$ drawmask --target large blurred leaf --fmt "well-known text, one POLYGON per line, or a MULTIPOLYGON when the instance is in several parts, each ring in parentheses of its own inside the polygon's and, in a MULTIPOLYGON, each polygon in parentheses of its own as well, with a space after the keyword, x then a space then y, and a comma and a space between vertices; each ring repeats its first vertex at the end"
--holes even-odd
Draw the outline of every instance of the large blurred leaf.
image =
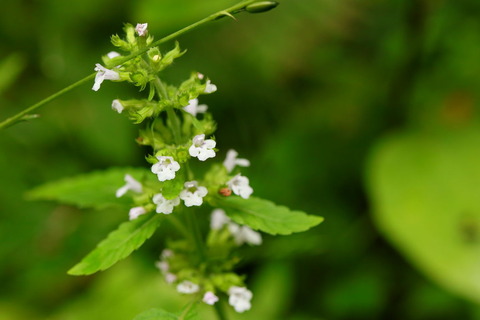
POLYGON ((228 216, 234 221, 243 225, 247 225, 252 228, 275 235, 277 234, 286 235, 296 232, 306 231, 322 222, 323 218, 318 216, 308 215, 304 212, 291 210, 284 206, 276 206, 273 202, 254 197, 247 199, 234 196, 225 198, 216 198, 212 199, 212 205, 225 208, 228 216))
POLYGON ((420 133, 402 134, 391 137, 380 144, 374 152, 368 166, 367 179, 377 225, 384 234, 410 261, 431 278, 452 291, 480 303, 480 130, 462 130, 431 133, 429 135, 420 133))
POLYGON ((155 214, 151 215, 144 215, 134 220, 123 223, 118 229, 109 234, 107 238, 101 242, 98 246, 79 263, 67 272, 72 275, 87 275, 104 270, 110 267, 120 260, 125 258, 142 245, 145 241, 151 237, 160 224, 161 219, 161 215, 155 214))
POLYGON ((130 201, 128 197, 116 198, 115 194, 117 189, 124 185, 124 175, 129 174, 139 180, 149 172, 145 169, 141 168, 114 168, 104 171, 99 171, 86 174, 48 183, 32 190, 27 194, 27 198, 31 200, 54 200, 62 203, 74 205, 83 208, 89 207, 99 209, 116 205, 128 205, 130 201))

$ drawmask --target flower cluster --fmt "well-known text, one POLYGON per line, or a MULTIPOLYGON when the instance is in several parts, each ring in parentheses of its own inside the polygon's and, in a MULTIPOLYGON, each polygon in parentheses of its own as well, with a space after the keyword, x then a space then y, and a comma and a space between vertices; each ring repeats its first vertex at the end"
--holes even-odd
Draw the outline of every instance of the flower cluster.
MULTIPOLYGON (((112 51, 103 57, 104 66, 96 63, 96 75, 93 90, 97 91, 105 80, 129 82, 143 90, 149 89, 148 98, 140 100, 113 99, 111 107, 115 112, 125 115, 135 123, 145 125, 136 140, 140 145, 152 147, 153 153, 146 157, 151 166, 149 172, 145 172, 142 178, 137 180, 131 175, 125 175, 125 184, 117 190, 116 197, 131 196, 133 204, 129 212, 129 219, 134 220, 148 214, 161 214, 181 223, 185 215, 198 215, 187 211, 194 207, 202 207, 205 203, 212 204, 220 197, 240 197, 248 200, 253 191, 248 178, 240 174, 237 167, 247 167, 251 165, 247 159, 239 158, 236 150, 228 150, 223 165, 212 165, 203 178, 196 175, 192 167, 204 166, 217 156, 216 141, 213 135, 216 125, 208 111, 208 106, 200 103, 199 96, 216 92, 218 87, 202 74, 195 72, 178 86, 167 85, 158 77, 158 73, 171 64, 177 58, 184 54, 177 43, 173 49, 164 54, 156 47, 149 49, 143 57, 125 61, 124 57, 138 51, 152 43, 153 37, 149 35, 147 22, 135 25, 125 25, 126 39, 112 36, 112 42, 119 50, 126 51, 125 55, 112 51)), ((222 209, 215 209, 211 216, 211 228, 206 245, 212 248, 218 246, 230 249, 224 264, 208 263, 208 251, 200 254, 193 244, 185 245, 185 241, 172 241, 162 253, 156 265, 167 283, 174 285, 180 294, 200 294, 204 303, 214 305, 219 299, 219 292, 229 296, 229 304, 239 313, 250 309, 252 294, 245 286, 242 278, 231 271, 236 261, 231 253, 241 244, 259 245, 263 242, 261 235, 250 228, 233 222, 222 209), (200 270, 198 259, 205 263, 200 270)))

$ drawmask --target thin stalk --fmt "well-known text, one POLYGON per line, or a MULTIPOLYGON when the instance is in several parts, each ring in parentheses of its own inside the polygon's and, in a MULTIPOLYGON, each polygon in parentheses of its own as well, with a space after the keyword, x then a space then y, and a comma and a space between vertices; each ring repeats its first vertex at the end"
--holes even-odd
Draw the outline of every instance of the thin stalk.
POLYGON ((214 305, 217 316, 219 320, 228 320, 227 316, 226 315, 222 304, 222 300, 221 300, 214 304, 214 305))
POLYGON ((201 262, 205 261, 206 256, 204 243, 203 243, 200 231, 195 214, 195 211, 191 209, 186 212, 186 217, 188 226, 192 233, 193 234, 194 244, 197 250, 197 252, 200 258, 201 262))
MULTIPOLYGON (((224 16, 230 16, 240 11, 247 6, 258 1, 259 0, 245 0, 247 1, 242 1, 231 7, 213 14, 188 26, 173 33, 154 42, 150 45, 115 62, 116 65, 120 65, 146 52, 151 48, 174 39, 202 25, 220 18, 224 16)), ((51 95, 37 103, 27 108, 13 116, 8 118, 0 123, 0 130, 11 126, 21 121, 27 114, 32 112, 42 106, 66 93, 71 90, 92 79, 95 77, 96 73, 92 73, 84 78, 51 95)), ((106 67, 112 67, 111 65, 106 67)))

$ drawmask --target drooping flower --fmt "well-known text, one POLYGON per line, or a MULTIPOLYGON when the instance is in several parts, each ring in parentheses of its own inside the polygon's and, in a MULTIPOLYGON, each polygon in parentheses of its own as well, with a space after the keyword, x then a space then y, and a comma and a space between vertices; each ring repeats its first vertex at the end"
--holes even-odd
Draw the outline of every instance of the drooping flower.
POLYGON ((185 280, 178 284, 176 288, 179 293, 190 294, 191 294, 195 293, 199 291, 199 286, 191 281, 185 280))
POLYGON ((229 223, 228 228, 230 232, 234 238, 236 245, 240 246, 245 243, 252 245, 261 245, 262 241, 262 237, 260 233, 253 230, 247 226, 241 226, 234 223, 229 223))
POLYGON ((121 80, 120 75, 115 71, 106 68, 99 64, 96 64, 96 66, 93 70, 97 72, 95 79, 94 85, 91 90, 98 91, 100 88, 100 86, 104 80, 121 80))
POLYGON ((175 174, 180 168, 180 166, 178 162, 173 159, 173 157, 167 156, 159 156, 156 158, 160 161, 151 166, 151 171, 156 174, 157 174, 159 181, 163 181, 170 180, 174 179, 176 174, 175 174))
POLYGON ((250 300, 251 300, 253 295, 251 291, 244 287, 233 286, 231 287, 230 287, 228 291, 229 297, 229 304, 234 307, 235 311, 241 313, 250 309, 251 305, 250 300))
POLYGON ((121 104, 120 100, 116 99, 112 101, 112 109, 116 111, 120 114, 124 109, 123 105, 121 104))
POLYGON ((235 194, 245 199, 248 199, 253 192, 253 189, 250 187, 248 178, 239 174, 237 174, 237 175, 227 182, 227 184, 232 190, 235 194))
POLYGON ((204 295, 202 301, 207 304, 212 305, 214 305, 219 299, 213 292, 209 291, 207 291, 204 295))
POLYGON ((130 190, 137 193, 141 193, 143 189, 141 183, 134 179, 131 175, 127 174, 126 174, 124 178, 126 184, 120 188, 116 191, 116 197, 118 198, 122 196, 128 192, 130 190))
POLYGON ((185 206, 189 207, 194 206, 200 206, 203 202, 203 197, 207 196, 208 190, 204 186, 199 186, 197 181, 188 181, 184 183, 185 189, 181 191, 179 196, 184 202, 185 206))
POLYGON ((139 36, 145 36, 148 32, 148 23, 142 23, 144 24, 138 23, 135 28, 135 30, 139 36))
POLYGON ((170 200, 165 199, 163 195, 160 193, 154 195, 152 201, 157 205, 156 212, 158 213, 169 214, 173 212, 174 207, 178 205, 180 203, 180 199, 178 198, 177 198, 170 200))
POLYGON ((193 157, 197 157, 201 161, 205 161, 206 159, 215 157, 216 153, 213 149, 216 145, 215 141, 211 139, 205 140, 205 134, 201 134, 196 136, 192 139, 192 144, 189 149, 189 154, 193 157))
POLYGON ((191 114, 192 114, 195 118, 198 113, 205 113, 209 107, 205 104, 198 105, 199 101, 198 99, 191 99, 193 100, 189 100, 189 104, 187 106, 183 107, 183 110, 191 114))
POLYGON ((206 83, 206 86, 204 92, 209 94, 214 92, 217 91, 217 87, 214 83, 213 85, 209 79, 208 79, 206 83))
POLYGON ((233 170, 236 165, 243 167, 247 167, 250 166, 250 161, 246 159, 238 158, 237 159, 238 154, 235 150, 231 149, 227 152, 226 158, 223 163, 223 164, 229 173, 233 170))
POLYGON ((211 218, 210 226, 212 230, 219 230, 226 224, 230 222, 230 220, 223 209, 216 209, 212 211, 211 218))
POLYGON ((138 218, 141 215, 145 214, 147 212, 144 207, 134 207, 130 209, 129 214, 129 220, 133 220, 138 218))

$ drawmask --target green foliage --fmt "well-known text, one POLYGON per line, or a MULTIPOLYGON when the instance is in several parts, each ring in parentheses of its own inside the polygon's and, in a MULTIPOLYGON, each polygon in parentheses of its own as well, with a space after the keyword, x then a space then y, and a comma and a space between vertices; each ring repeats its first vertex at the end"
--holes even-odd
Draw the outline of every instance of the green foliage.
POLYGON ((48 183, 38 187, 28 192, 26 196, 29 200, 51 200, 66 204, 74 205, 83 208, 89 208, 102 209, 107 207, 120 205, 127 206, 132 202, 127 197, 116 198, 115 193, 124 183, 124 177, 127 173, 139 180, 148 172, 146 169, 136 168, 113 168, 103 171, 99 171, 48 183))
POLYGON ((185 306, 178 314, 170 313, 160 309, 151 309, 142 313, 134 318, 133 320, 193 320, 198 319, 196 309, 196 304, 190 303, 185 306))
POLYGON ((218 197, 211 199, 211 205, 224 208, 227 214, 234 222, 248 226, 255 230, 259 230, 274 235, 278 234, 287 235, 296 232, 300 232, 305 231, 317 225, 323 221, 323 217, 308 215, 301 211, 293 211, 284 206, 279 206, 270 201, 254 197, 247 199, 234 196, 222 198, 218 197))
POLYGON ((78 264, 67 272, 72 275, 86 275, 107 269, 120 260, 125 258, 142 245, 145 241, 151 237, 160 224, 161 220, 161 216, 157 214, 144 215, 134 220, 126 222, 120 225, 118 229, 110 233, 106 239, 104 240, 89 254, 78 264))
POLYGON ((478 163, 480 156, 480 130, 461 130, 404 134, 399 134, 383 141, 374 152, 368 167, 368 179, 370 195, 374 205, 376 222, 382 232, 408 259, 428 276, 450 290, 476 302, 480 302, 480 283, 472 280, 477 277, 480 266, 480 206, 479 195, 480 167, 478 163))

